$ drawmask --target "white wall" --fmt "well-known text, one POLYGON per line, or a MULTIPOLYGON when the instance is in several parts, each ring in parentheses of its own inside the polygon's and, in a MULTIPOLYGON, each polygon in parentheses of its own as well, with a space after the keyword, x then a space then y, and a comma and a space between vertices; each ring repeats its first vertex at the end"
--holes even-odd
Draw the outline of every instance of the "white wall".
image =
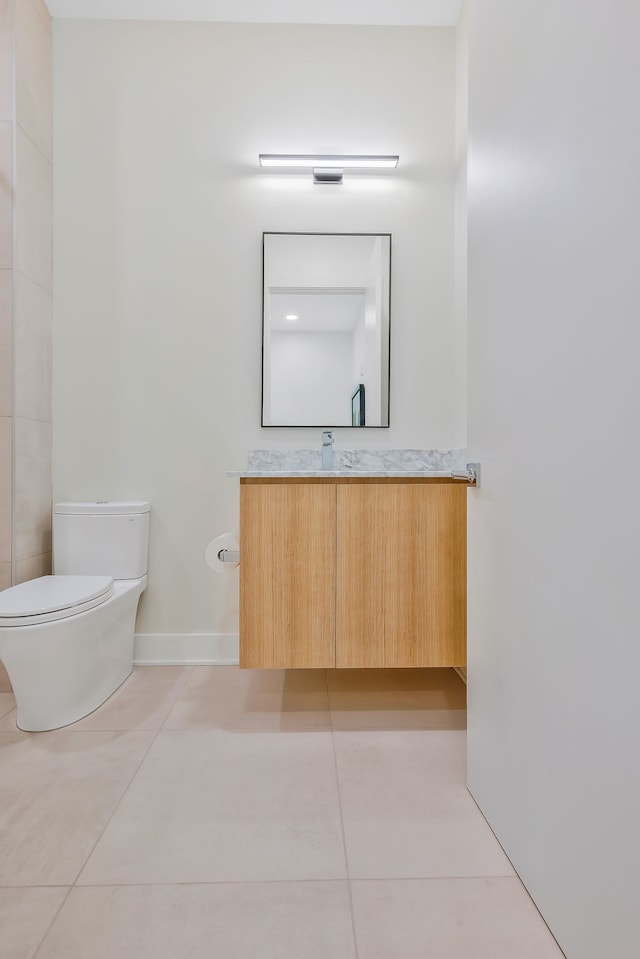
POLYGON ((640 7, 635 0, 607 4, 597 0, 484 0, 469 5, 469 456, 482 462, 482 488, 469 496, 469 782, 473 793, 569 959, 635 959, 639 953, 638 894, 640 767, 638 760, 640 644, 638 640, 638 572, 640 448, 638 444, 640 328, 637 319, 640 291, 637 228, 640 206, 640 114, 635 106, 640 82, 640 7))
POLYGON ((270 337, 271 363, 271 421, 278 423, 315 424, 323 425, 349 424, 351 420, 351 395, 354 388, 352 376, 354 346, 352 333, 324 332, 291 332, 273 330, 270 337))
POLYGON ((148 497, 152 504, 149 587, 142 600, 137 630, 144 633, 202 633, 234 631, 237 623, 237 576, 214 577, 202 561, 206 543, 217 533, 238 528, 238 488, 226 469, 245 466, 247 450, 267 446, 320 446, 320 430, 260 429, 262 231, 392 232, 391 428, 383 431, 336 431, 336 446, 453 447, 464 445, 458 393, 451 389, 456 361, 453 331, 454 31, 450 29, 61 21, 54 22, 54 499, 148 497), (347 177, 343 186, 313 186, 310 177, 269 174, 258 170, 258 152, 399 152, 399 171, 385 177, 347 177))
POLYGON ((456 157, 454 271, 454 327, 455 343, 454 380, 451 385, 460 401, 457 410, 460 420, 456 427, 456 432, 464 436, 466 446, 468 383, 467 367, 468 279, 468 205, 467 201, 468 157, 468 1, 462 7, 456 31, 455 64, 455 151, 456 157))

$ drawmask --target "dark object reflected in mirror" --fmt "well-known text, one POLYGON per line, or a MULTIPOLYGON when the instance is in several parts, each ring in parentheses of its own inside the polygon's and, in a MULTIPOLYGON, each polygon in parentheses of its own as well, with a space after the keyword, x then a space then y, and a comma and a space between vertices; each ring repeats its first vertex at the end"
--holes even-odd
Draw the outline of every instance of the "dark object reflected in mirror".
POLYGON ((263 331, 262 426, 359 427, 389 427, 389 370, 391 234, 355 234, 263 233, 263 331))
POLYGON ((364 384, 360 384, 351 397, 352 421, 351 425, 355 427, 361 427, 366 425, 365 392, 365 388, 364 384))

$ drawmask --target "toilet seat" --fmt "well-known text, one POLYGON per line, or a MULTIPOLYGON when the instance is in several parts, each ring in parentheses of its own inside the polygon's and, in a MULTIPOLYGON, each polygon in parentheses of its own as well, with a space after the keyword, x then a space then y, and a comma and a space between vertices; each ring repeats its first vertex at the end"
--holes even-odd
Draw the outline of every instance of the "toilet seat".
POLYGON ((23 583, 0 592, 0 627, 26 626, 49 622, 76 615, 103 603, 113 595, 114 589, 112 576, 101 576, 52 575, 45 576, 23 583))

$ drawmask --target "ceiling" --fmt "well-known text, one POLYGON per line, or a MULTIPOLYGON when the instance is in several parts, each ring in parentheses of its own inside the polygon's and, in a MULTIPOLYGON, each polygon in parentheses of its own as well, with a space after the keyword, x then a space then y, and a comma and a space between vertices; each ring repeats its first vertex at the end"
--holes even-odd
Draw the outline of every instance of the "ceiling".
POLYGON ((386 25, 454 26, 457 22, 463 0, 45 0, 52 16, 63 18, 206 21, 386 25))
POLYGON ((356 290, 346 293, 319 290, 276 293, 271 293, 269 300, 270 331, 285 331, 289 333, 316 332, 329 332, 352 333, 360 316, 364 309, 365 290, 356 290), (297 320, 293 322, 286 320, 287 315, 297 316, 297 320))

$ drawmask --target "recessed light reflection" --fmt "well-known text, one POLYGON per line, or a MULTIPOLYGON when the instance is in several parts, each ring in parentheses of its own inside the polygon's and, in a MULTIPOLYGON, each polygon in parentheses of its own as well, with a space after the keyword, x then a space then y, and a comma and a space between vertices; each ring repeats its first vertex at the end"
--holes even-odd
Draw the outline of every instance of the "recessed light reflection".
POLYGON ((285 314, 285 319, 291 322, 297 321, 299 318, 299 316, 295 314, 287 314, 286 316, 285 314))

